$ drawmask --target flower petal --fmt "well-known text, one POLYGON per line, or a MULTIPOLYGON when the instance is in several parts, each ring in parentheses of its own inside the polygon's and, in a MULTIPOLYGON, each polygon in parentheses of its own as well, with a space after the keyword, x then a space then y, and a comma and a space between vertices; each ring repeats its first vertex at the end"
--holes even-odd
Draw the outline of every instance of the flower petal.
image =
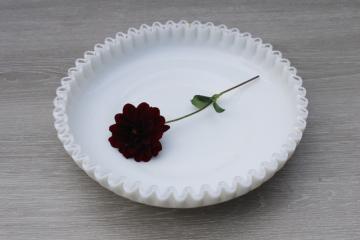
POLYGON ((150 107, 148 103, 144 102, 140 103, 137 107, 138 111, 141 112, 148 110, 150 107))
POLYGON ((157 156, 160 151, 162 150, 162 146, 160 142, 159 141, 155 142, 152 146, 152 147, 151 151, 153 156, 157 156))
POLYGON ((135 154, 134 158, 135 160, 140 162, 142 161, 144 162, 148 162, 152 157, 151 148, 149 147, 144 147, 142 150, 135 154))
POLYGON ((164 132, 168 130, 169 128, 170 130, 170 126, 168 125, 163 125, 162 128, 163 133, 164 132))
POLYGON ((124 156, 126 158, 133 158, 136 153, 136 149, 132 147, 126 147, 128 148, 124 148, 120 150, 119 148, 119 150, 124 156))
POLYGON ((129 104, 126 104, 123 108, 123 114, 124 118, 131 122, 134 121, 136 121, 137 115, 137 110, 134 105, 127 103, 129 104))
POLYGON ((165 118, 162 116, 160 116, 158 121, 159 121, 160 126, 161 125, 165 124, 165 118))
POLYGON ((121 123, 121 122, 123 119, 123 114, 121 113, 119 113, 115 115, 115 120, 117 124, 121 123))
POLYGON ((159 108, 153 107, 151 107, 150 110, 152 113, 153 117, 159 116, 160 115, 160 111, 159 108))
POLYGON ((117 148, 119 148, 120 144, 121 145, 117 139, 113 136, 112 136, 108 139, 112 147, 117 148))
POLYGON ((114 133, 118 132, 119 128, 119 125, 115 124, 114 124, 110 126, 109 129, 110 132, 114 133))

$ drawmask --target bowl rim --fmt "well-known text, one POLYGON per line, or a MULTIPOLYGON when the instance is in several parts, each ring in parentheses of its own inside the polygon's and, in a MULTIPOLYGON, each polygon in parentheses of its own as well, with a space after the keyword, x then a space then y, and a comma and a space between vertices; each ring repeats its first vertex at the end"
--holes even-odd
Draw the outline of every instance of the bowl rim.
POLYGON ((237 28, 229 28, 224 25, 216 25, 211 22, 203 23, 197 21, 189 22, 182 20, 178 22, 169 21, 165 23, 155 22, 151 25, 142 24, 139 29, 129 28, 127 33, 117 32, 115 38, 106 37, 103 43, 96 43, 93 51, 86 51, 83 58, 76 59, 75 66, 68 69, 68 74, 61 79, 61 86, 57 87, 53 110, 54 124, 58 137, 66 151, 70 155, 77 165, 102 186, 119 195, 134 201, 155 206, 177 208, 187 208, 205 206, 223 202, 242 195, 257 187, 272 177, 274 173, 278 171, 292 155, 300 141, 306 126, 308 101, 302 79, 297 74, 296 68, 291 65, 289 59, 283 58, 280 51, 274 51, 271 44, 265 43, 259 38, 253 38, 250 33, 242 32, 237 28), (288 80, 293 82, 296 95, 297 113, 296 123, 288 137, 286 143, 282 145, 280 151, 272 155, 270 160, 262 162, 260 169, 249 171, 246 178, 234 176, 231 186, 222 180, 215 186, 210 186, 204 182, 199 191, 195 191, 191 186, 186 187, 179 191, 173 185, 160 193, 158 186, 153 185, 149 188, 145 188, 140 181, 133 182, 125 176, 115 182, 110 173, 104 174, 99 165, 93 164, 89 161, 89 157, 83 153, 80 147, 75 141, 68 123, 67 107, 68 95, 71 90, 71 83, 85 77, 86 71, 91 71, 94 64, 102 64, 103 59, 109 56, 115 44, 122 44, 126 41, 135 41, 137 37, 146 35, 150 31, 177 31, 178 28, 191 29, 196 31, 200 29, 219 30, 223 34, 233 34, 235 38, 244 38, 256 45, 255 56, 257 49, 262 49, 265 53, 274 56, 273 64, 288 72, 288 80))

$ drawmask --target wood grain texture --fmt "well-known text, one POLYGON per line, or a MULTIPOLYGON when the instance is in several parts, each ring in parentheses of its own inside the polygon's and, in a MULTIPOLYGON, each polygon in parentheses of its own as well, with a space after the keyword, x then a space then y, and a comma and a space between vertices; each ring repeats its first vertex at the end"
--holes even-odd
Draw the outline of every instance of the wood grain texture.
POLYGON ((360 239, 360 52, 360 1, 305 1, 287 0, 269 1, 201 0, 169 1, 165 0, 145 1, 124 1, 70 0, 56 1, 34 0, 0 0, 0 239, 8 240, 23 239, 69 239, 218 239, 360 239), (164 21, 169 19, 178 20, 182 19, 208 21, 240 28, 262 38, 284 53, 298 69, 307 89, 310 102, 309 123, 303 139, 294 156, 278 174, 263 186, 242 197, 220 205, 197 209, 183 210, 163 209, 145 206, 128 201, 104 189, 85 175, 66 154, 56 136, 51 115, 53 98, 60 79, 73 64, 74 60, 106 37, 130 27, 159 20, 164 21))

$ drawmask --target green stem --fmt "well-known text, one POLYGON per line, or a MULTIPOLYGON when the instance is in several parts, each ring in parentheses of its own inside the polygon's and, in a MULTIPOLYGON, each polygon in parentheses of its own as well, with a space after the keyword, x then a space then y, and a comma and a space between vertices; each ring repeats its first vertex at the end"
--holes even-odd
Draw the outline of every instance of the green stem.
POLYGON ((260 76, 258 75, 254 77, 241 83, 230 88, 223 91, 218 94, 219 97, 224 94, 243 85, 244 85, 258 78, 260 76))
POLYGON ((197 110, 191 113, 185 115, 178 118, 173 119, 165 122, 166 123, 170 123, 181 120, 182 119, 186 118, 199 112, 203 110, 209 106, 210 105, 212 104, 210 103, 204 106, 204 107, 197 110))
MULTIPOLYGON (((260 76, 258 75, 254 77, 241 83, 223 91, 218 94, 216 94, 212 95, 217 97, 216 98, 215 100, 217 99, 224 94, 228 92, 246 84, 258 78, 260 76)), ((206 105, 202 108, 199 109, 195 111, 180 117, 164 122, 166 123, 170 123, 178 121, 191 116, 199 112, 200 112, 206 108, 213 103, 211 101, 210 103, 206 105)))

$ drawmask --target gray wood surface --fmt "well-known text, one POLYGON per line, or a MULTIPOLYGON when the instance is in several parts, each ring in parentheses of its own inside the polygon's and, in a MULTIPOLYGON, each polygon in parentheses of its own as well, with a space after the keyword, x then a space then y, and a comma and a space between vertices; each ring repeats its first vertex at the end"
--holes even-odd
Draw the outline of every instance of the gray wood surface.
POLYGON ((244 1, 226 0, 196 1, 192 0, 178 1, 157 0, 153 1, 123 1, 67 0, 57 1, 31 0, 0 0, 0 239, 105 239, 331 239, 360 239, 360 1, 244 1), (104 189, 85 175, 73 162, 65 152, 57 138, 53 128, 52 101, 60 79, 73 64, 74 60, 106 37, 130 27, 159 20, 164 21, 169 19, 212 21, 239 28, 262 38, 284 53, 298 69, 307 89, 310 102, 309 124, 303 139, 294 156, 280 172, 267 183, 247 195, 226 203, 205 208, 185 210, 163 209, 145 206, 126 200, 104 189))

